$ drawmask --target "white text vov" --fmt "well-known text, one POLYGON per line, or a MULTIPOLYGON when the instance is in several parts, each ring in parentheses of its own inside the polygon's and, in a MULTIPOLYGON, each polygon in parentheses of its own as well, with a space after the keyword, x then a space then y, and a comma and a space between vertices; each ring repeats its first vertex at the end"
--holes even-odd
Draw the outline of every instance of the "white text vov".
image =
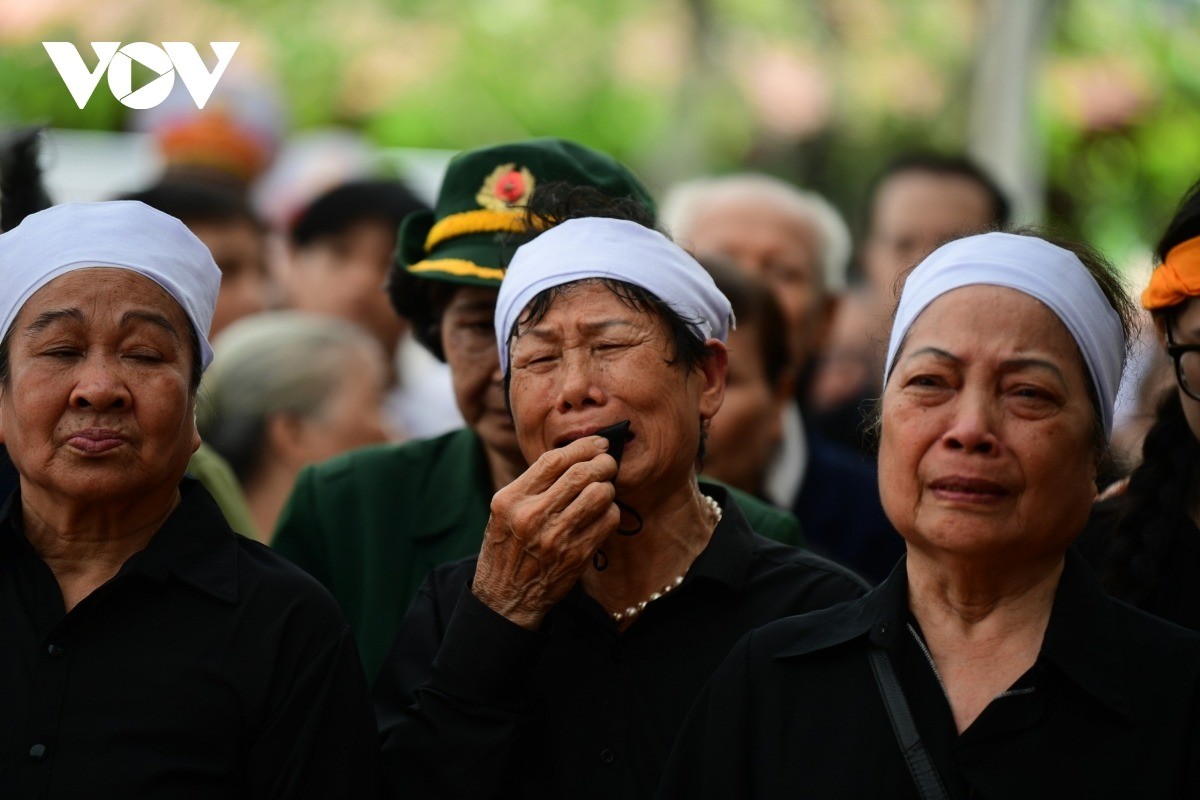
POLYGON ((95 90, 103 74, 107 68, 109 89, 117 100, 131 109, 148 109, 157 106, 168 96, 174 86, 175 74, 179 75, 198 108, 203 109, 238 47, 239 42, 209 42, 210 47, 217 57, 216 67, 210 73, 194 46, 186 42, 162 42, 160 46, 146 42, 132 42, 123 46, 120 42, 90 42, 97 59, 96 68, 89 70, 74 44, 67 42, 42 42, 78 108, 83 109, 95 90), (135 91, 132 87, 132 65, 135 61, 159 75, 135 91))

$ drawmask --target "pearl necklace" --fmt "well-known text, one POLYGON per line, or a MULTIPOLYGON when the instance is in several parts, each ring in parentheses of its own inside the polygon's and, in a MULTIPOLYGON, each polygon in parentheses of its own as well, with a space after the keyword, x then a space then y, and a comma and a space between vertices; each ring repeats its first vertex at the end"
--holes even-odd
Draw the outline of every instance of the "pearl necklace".
MULTIPOLYGON (((648 604, 665 596, 681 585, 686 573, 677 576, 670 582, 644 600, 621 611, 609 612, 612 619, 618 624, 636 619, 644 611, 648 604)), ((723 514, 723 509, 711 496, 702 495, 703 500, 714 519, 713 528, 721 521, 723 514)))

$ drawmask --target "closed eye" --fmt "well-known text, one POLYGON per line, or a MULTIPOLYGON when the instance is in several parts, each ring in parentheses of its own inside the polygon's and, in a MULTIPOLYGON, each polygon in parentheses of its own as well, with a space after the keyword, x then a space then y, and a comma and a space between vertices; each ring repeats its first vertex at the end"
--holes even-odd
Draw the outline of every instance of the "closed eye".
POLYGON ((558 360, 558 354, 547 353, 521 358, 514 358, 513 363, 514 367, 520 369, 549 365, 558 360))

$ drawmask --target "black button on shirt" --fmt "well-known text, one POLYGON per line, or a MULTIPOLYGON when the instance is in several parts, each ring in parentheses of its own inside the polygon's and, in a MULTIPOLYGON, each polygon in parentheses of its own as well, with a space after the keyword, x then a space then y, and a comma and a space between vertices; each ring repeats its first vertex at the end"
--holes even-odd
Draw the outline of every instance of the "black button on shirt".
POLYGON ((371 797, 374 785, 376 737, 366 685, 351 636, 332 598, 312 579, 263 546, 233 534, 209 494, 195 481, 184 479, 181 502, 144 550, 131 557, 114 577, 66 613, 57 581, 20 531, 17 495, 0 512, 0 798, 225 798, 371 797))
POLYGON ((484 606, 468 589, 475 565, 474 558, 435 569, 414 600, 375 686, 376 709, 384 739, 384 769, 390 794, 398 798, 652 798, 672 740, 694 697, 735 642, 752 627, 783 616, 832 605, 862 595, 865 586, 854 576, 825 560, 755 535, 737 506, 720 487, 705 485, 702 489, 723 504, 724 517, 680 588, 653 603, 622 633, 605 611, 578 586, 547 616, 539 633, 520 628, 484 606))

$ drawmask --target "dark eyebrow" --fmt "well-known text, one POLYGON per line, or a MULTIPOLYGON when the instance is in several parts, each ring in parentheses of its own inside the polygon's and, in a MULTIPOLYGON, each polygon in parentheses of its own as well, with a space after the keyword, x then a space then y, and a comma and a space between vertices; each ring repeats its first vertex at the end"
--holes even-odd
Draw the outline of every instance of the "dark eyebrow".
POLYGON ((26 327, 26 333, 31 334, 43 331, 59 321, 68 320, 82 324, 86 321, 81 309, 74 307, 70 308, 47 311, 40 314, 26 327))
POLYGON ((140 310, 132 310, 126 312, 122 315, 120 323, 121 327, 125 327, 134 321, 143 321, 161 328, 171 336, 178 343, 181 337, 173 324, 164 316, 155 312, 140 310))
POLYGON ((905 355, 904 359, 907 361, 922 355, 929 355, 941 360, 949 361, 956 364, 961 364, 962 360, 951 353, 932 346, 928 346, 914 351, 905 355))
MULTIPOLYGON (((1042 359, 1032 358, 1022 358, 1004 361, 1001 366, 1005 372, 1013 372, 1025 369, 1038 369, 1051 372, 1065 385, 1066 379, 1059 367, 1051 362, 1042 359)), ((961 364, 962 360, 953 354, 935 347, 926 347, 915 351, 905 357, 905 361, 923 355, 928 355, 938 359, 956 364, 961 364)))

